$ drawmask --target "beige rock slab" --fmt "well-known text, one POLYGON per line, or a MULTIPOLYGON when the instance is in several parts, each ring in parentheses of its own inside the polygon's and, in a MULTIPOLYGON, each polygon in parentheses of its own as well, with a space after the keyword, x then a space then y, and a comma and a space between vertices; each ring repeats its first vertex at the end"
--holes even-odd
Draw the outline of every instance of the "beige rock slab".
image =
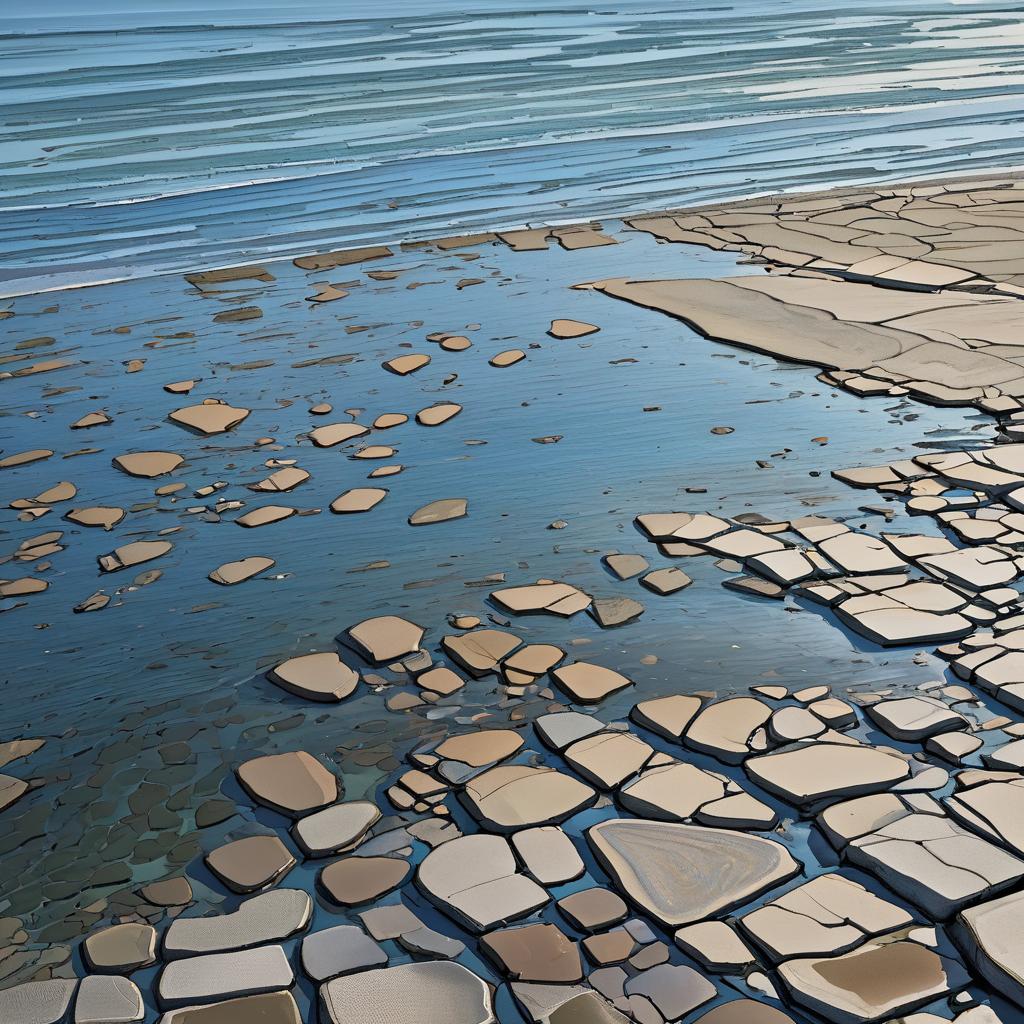
POLYGON ((377 664, 400 660, 419 651, 424 634, 423 628, 399 616, 385 615, 366 619, 349 628, 346 635, 356 650, 370 661, 377 664))
POLYGON ((955 941, 966 957, 997 992, 1010 998, 1019 1006, 1024 1007, 1024 945, 1021 941, 1021 923, 1024 918, 1024 893, 1013 893, 962 911, 953 930, 955 941))
POLYGON ((676 931, 674 937, 675 944, 698 963, 705 970, 714 973, 742 974, 757 959, 733 928, 724 922, 711 920, 690 925, 676 931))
POLYGON ((331 980, 319 989, 319 1003, 324 1024, 410 1024, 495 1024, 491 991, 484 981, 459 964, 442 961, 412 963, 360 972, 331 980))
POLYGON ((522 642, 520 638, 512 634, 492 629, 482 629, 459 635, 448 635, 442 638, 442 647, 461 667, 475 677, 480 677, 496 670, 499 663, 520 646, 522 642))
POLYGON ((208 401, 194 406, 186 407, 170 412, 168 418, 173 422, 197 433, 208 436, 225 432, 237 426, 250 415, 250 410, 212 401, 208 401))
POLYGON ((310 473, 298 467, 290 466, 276 471, 257 483, 248 485, 248 489, 260 492, 268 492, 283 493, 293 489, 310 478, 310 473))
POLYGON ((587 336, 597 332, 601 329, 592 324, 570 319, 554 319, 547 333, 557 339, 570 339, 587 336))
POLYGON ((622 893, 641 909, 672 928, 694 923, 745 903, 796 874, 801 867, 781 843, 723 829, 711 829, 690 825, 629 819, 614 819, 593 825, 586 835, 596 856, 622 893))
POLYGON ((404 376, 417 371, 430 363, 431 359, 430 355, 419 353, 413 353, 388 360, 382 363, 383 368, 399 376, 404 376))
POLYGON ((164 933, 162 951, 163 958, 172 960, 204 954, 228 952, 282 941, 308 927, 312 914, 312 901, 308 893, 300 889, 275 889, 243 900, 233 912, 211 916, 175 918, 164 933))
POLYGON ((314 428, 309 434, 309 438, 318 447, 333 447, 370 433, 368 428, 360 424, 348 422, 350 423, 333 423, 314 428))
POLYGON ((751 752, 750 742, 753 734, 767 722, 773 710, 762 701, 752 697, 735 697, 705 706, 692 720, 684 733, 683 742, 692 749, 709 754, 728 764, 740 764, 751 752))
POLYGON ((595 802, 596 794, 594 790, 570 776, 549 767, 535 767, 527 765, 509 765, 492 768, 468 782, 462 795, 470 811, 485 828, 497 832, 512 832, 533 826, 559 823, 595 802))
POLYGON ((701 806, 724 797, 726 790, 725 783, 719 778, 689 763, 678 763, 649 769, 636 780, 623 787, 617 797, 624 807, 641 817, 669 821, 681 821, 691 818, 701 806))
POLYGON ((343 700, 354 692, 360 676, 333 652, 321 652, 291 658, 269 670, 267 674, 271 681, 297 696, 316 701, 334 702, 343 700))
POLYGON ((276 564, 273 558, 262 556, 250 556, 243 559, 222 564, 211 572, 208 578, 212 581, 225 586, 235 585, 250 579, 271 568, 276 564))
POLYGON ((160 975, 157 984, 157 998, 162 1008, 172 1008, 197 1003, 208 1003, 245 995, 253 995, 287 989, 294 983, 294 976, 283 948, 275 945, 254 949, 195 957, 169 962, 160 975))
POLYGON ((297 510, 289 506, 267 505, 252 510, 235 519, 236 524, 245 528, 256 528, 285 520, 296 514, 297 510))
POLYGON ((643 701, 635 705, 630 713, 630 719, 671 741, 680 742, 686 728, 702 706, 701 699, 692 695, 677 694, 643 701))
POLYGON ((173 545, 166 541, 138 541, 124 545, 105 555, 99 556, 98 561, 102 572, 113 572, 134 566, 160 557, 166 554, 171 550, 173 545))
POLYGON ((151 478, 167 474, 179 467, 184 461, 183 457, 174 453, 155 451, 129 453, 115 457, 112 461, 114 466, 129 475, 138 477, 151 478))
POLYGON ((574 770, 592 784, 601 789, 608 790, 616 788, 637 773, 654 753, 653 748, 629 732, 611 732, 598 734, 578 741, 562 752, 562 756, 574 770))
POLYGON ((361 800, 336 804, 300 819, 291 830, 297 843, 308 856, 320 857, 343 851, 358 843, 381 817, 380 811, 373 802, 361 800))
POLYGON ((545 887, 557 886, 578 878, 585 872, 585 866, 573 842, 559 826, 539 826, 514 833, 511 837, 511 842, 527 873, 545 887))
POLYGON ((432 850, 421 863, 416 874, 417 885, 442 911, 472 931, 478 933, 527 915, 545 905, 550 900, 547 892, 520 872, 508 840, 500 836, 475 834, 455 838, 432 850))
POLYGON ((914 918, 903 909, 875 895, 859 884, 839 874, 832 873, 818 876, 740 918, 742 931, 754 940, 774 964, 796 957, 839 955, 863 943, 867 938, 910 926, 914 918))
POLYGON ((118 507, 95 506, 90 507, 71 509, 62 518, 82 526, 91 527, 100 527, 108 531, 122 521, 127 514, 125 509, 118 507))
POLYGON ((447 498, 431 502, 413 512, 408 519, 409 525, 416 526, 440 523, 466 516, 468 504, 465 498, 447 498))
POLYGON ((0 991, 0 1020, 14 1024, 59 1024, 65 1020, 78 984, 77 980, 59 979, 49 979, 18 984, 0 991))
POLYGON ((472 767, 481 767, 510 757, 523 746, 523 739, 520 732, 510 729, 481 729, 474 732, 449 737, 434 749, 433 753, 442 758, 461 762, 472 767))
POLYGON ((502 351, 489 360, 490 365, 495 367, 502 368, 516 364, 526 358, 526 352, 516 349, 502 351))
POLYGON ((463 407, 455 403, 439 403, 420 410, 416 415, 417 422, 425 426, 438 426, 453 418, 461 412, 463 407))
POLYGON ((338 799, 339 789, 337 778, 305 750, 257 757, 243 763, 237 770, 238 780, 253 799, 290 817, 299 817, 332 803, 338 799))
POLYGON ((551 679, 577 703, 588 704, 597 703, 613 693, 632 685, 632 680, 613 670, 587 662, 576 662, 570 665, 563 665, 551 671, 551 679))
POLYGON ((338 514, 347 514, 367 512, 375 507, 387 496, 389 490, 382 488, 355 488, 344 492, 331 502, 330 507, 331 511, 338 514))
POLYGON ((911 941, 896 941, 885 943, 869 943, 839 957, 820 959, 811 958, 790 960, 778 968, 779 976, 793 1000, 835 1024, 862 1024, 897 1017, 944 995, 967 980, 958 966, 929 948, 911 941))
POLYGON ((752 779, 773 794, 799 806, 806 806, 822 800, 863 795, 885 789, 910 776, 909 764, 900 757, 871 747, 847 745, 820 741, 748 759, 744 767, 752 779))

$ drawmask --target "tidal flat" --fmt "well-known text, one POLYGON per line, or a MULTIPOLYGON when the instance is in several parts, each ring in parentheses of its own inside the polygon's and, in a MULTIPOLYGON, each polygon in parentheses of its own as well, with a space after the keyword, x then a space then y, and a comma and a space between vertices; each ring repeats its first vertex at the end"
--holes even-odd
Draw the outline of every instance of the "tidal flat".
POLYGON ((5 304, 1 366, 5 557, 0 582, 6 699, 0 712, 0 1019, 220 1021, 369 1021, 385 991, 389 1021, 672 1021, 706 1016, 868 1022, 926 1009, 937 1016, 1018 1019, 1022 856, 1018 820, 1024 697, 1017 584, 1024 534, 1024 355, 1016 306, 1024 295, 1024 188, 1004 179, 800 195, 620 221, 357 250, 19 297, 5 304))

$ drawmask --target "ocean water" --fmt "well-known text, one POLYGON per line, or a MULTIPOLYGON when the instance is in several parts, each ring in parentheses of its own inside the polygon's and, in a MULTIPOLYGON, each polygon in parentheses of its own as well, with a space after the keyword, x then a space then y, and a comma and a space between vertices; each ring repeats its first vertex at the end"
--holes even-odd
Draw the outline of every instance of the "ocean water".
POLYGON ((4 11, 0 34, 0 294, 260 259, 318 248, 433 236, 471 229, 619 214, 780 190, 966 173, 1024 164, 1024 18, 1017 0, 905 0, 849 5, 832 0, 527 0, 396 0, 378 5, 312 0, 285 5, 267 0, 149 0, 44 0, 4 11))

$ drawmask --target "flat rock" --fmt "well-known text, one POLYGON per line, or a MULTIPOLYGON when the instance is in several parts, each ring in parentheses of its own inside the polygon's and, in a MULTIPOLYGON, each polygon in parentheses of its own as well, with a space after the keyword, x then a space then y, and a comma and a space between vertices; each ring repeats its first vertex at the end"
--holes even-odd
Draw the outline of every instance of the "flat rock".
POLYGON ((580 712, 565 711, 555 712, 540 716, 534 722, 534 728, 546 746, 557 751, 563 750, 578 740, 602 731, 605 727, 603 722, 580 712))
POLYGON ((663 963, 643 972, 627 981, 625 991, 628 996, 644 996, 653 1004, 664 1019, 675 1021, 712 999, 718 994, 714 985, 690 967, 663 963))
POLYGON ((11 1024, 58 1024, 64 1020, 78 985, 77 980, 55 979, 23 983, 0 991, 0 1019, 11 1024))
POLYGON ((613 598, 593 598, 590 607, 590 613, 602 628, 611 628, 623 625, 641 616, 645 609, 642 603, 631 598, 625 597, 615 597, 613 598))
POLYGON ((569 984, 581 981, 583 976, 579 947, 554 925, 546 923, 536 923, 489 932, 481 937, 481 948, 506 976, 520 981, 556 984, 569 984))
POLYGON ((1014 893, 961 911, 953 931, 954 939, 967 959, 997 992, 1012 999, 1018 1006, 1024 1007, 1024 949, 1020 941, 1021 916, 1024 911, 1024 893, 1014 893))
POLYGON ((573 842, 563 830, 556 826, 540 826, 515 832, 511 837, 511 842, 527 873, 545 887, 558 886, 580 877, 585 872, 585 866, 573 842))
POLYGON ((801 868, 781 843, 732 831, 680 824, 615 818, 590 827, 587 838, 598 859, 618 887, 633 903, 666 925, 674 928, 695 922, 740 905, 795 875, 801 868))
POLYGON ((321 1018, 325 1024, 352 1024, 379 1021, 391 1024, 496 1024, 490 988, 483 980, 459 964, 439 961, 407 964, 363 972, 327 982, 319 991, 321 1018))
MULTIPOLYGON (((275 945, 240 951, 193 957, 168 963, 160 975, 157 984, 157 997, 162 1008, 182 1007, 194 1003, 207 1003, 239 997, 288 989, 294 983, 294 976, 283 948, 275 945)), ((184 1017, 182 1024, 190 1018, 184 1017)), ((250 1005, 247 1010, 256 1009, 250 1005)))
POLYGON ((562 752, 568 764, 588 781, 599 788, 607 790, 616 788, 639 772, 654 752, 650 746, 629 732, 611 732, 598 734, 578 741, 562 752))
POLYGON ((167 474, 179 467, 184 461, 183 457, 174 453, 158 451, 145 451, 141 452, 128 453, 114 457, 112 461, 114 466, 129 475, 144 478, 151 478, 167 474))
POLYGON ((349 628, 346 637, 360 654, 375 664, 400 660, 419 651, 424 634, 423 628, 399 616, 385 615, 364 620, 349 628))
POLYGON ((353 514, 366 512, 371 510, 383 501, 389 492, 384 488, 361 487, 345 491, 331 502, 330 507, 331 511, 337 514, 353 514))
POLYGON ((413 353, 388 360, 381 364, 385 369, 399 376, 404 376, 417 371, 430 363, 431 359, 430 355, 419 353, 413 353))
POLYGON ((726 787, 723 780, 689 763, 677 763, 648 769, 637 779, 622 788, 618 795, 622 806, 641 817, 669 821, 682 821, 692 818, 702 806, 725 797, 726 787))
POLYGON ((676 931, 674 937, 675 944, 694 960, 705 970, 715 973, 741 974, 756 961, 755 956, 732 927, 724 922, 712 920, 689 925, 676 931))
POLYGON ((459 635, 448 635, 442 638, 442 646, 447 654, 461 667, 473 676, 478 678, 496 670, 499 663, 521 645, 521 639, 513 634, 491 629, 482 629, 459 635))
POLYGON ((436 500, 418 509, 409 516, 408 521, 411 526, 434 524, 461 518, 466 516, 468 504, 465 498, 449 498, 436 500))
POLYGON ((327 424, 317 427, 310 431, 309 438, 317 447, 332 447, 355 439, 364 436, 369 433, 369 428, 357 423, 348 422, 327 424))
POLYGON ((884 943, 869 943, 839 957, 793 959, 778 967, 779 976, 794 1001, 835 1024, 861 1024, 897 1017, 942 996, 967 981, 958 964, 913 941, 895 941, 884 943))
POLYGON ((652 571, 642 576, 640 582, 645 588, 663 596, 671 594, 690 586, 693 581, 687 574, 677 567, 669 567, 652 571))
POLYGON ((616 894, 606 889, 597 887, 573 893, 560 899, 557 904, 558 909, 574 928, 580 931, 593 932, 604 928, 623 920, 627 915, 628 909, 624 901, 616 894))
POLYGON ((490 365, 495 367, 502 368, 513 365, 526 358, 525 352, 517 349, 509 349, 501 352, 492 357, 489 361, 490 365))
POLYGON ((679 742, 687 727, 702 705, 701 698, 682 694, 676 694, 638 702, 630 712, 630 719, 670 741, 679 742))
POLYGON ((687 746, 700 752, 709 754, 728 764, 740 764, 751 752, 751 738, 768 720, 772 713, 771 708, 763 702, 753 697, 735 697, 707 705, 695 716, 686 729, 683 740, 687 746))
POLYGON ((552 670, 550 674, 555 683, 576 702, 584 704, 598 703, 611 694, 632 685, 633 681, 627 677, 613 670, 587 662, 576 662, 569 665, 564 665, 552 670))
POLYGON ((419 411, 416 415, 417 422, 425 426, 437 426, 443 424, 457 415, 462 411, 462 406, 456 403, 445 402, 429 406, 419 411))
POLYGON ((806 806, 822 800, 862 795, 886 789, 910 776, 910 768, 906 761, 895 755, 867 746, 838 744, 819 741, 748 759, 744 767, 752 779, 773 794, 799 806, 806 806))
POLYGON ((351 856, 327 865, 320 873, 319 884, 333 902, 342 906, 353 906, 373 900, 401 884, 409 876, 410 866, 405 860, 381 856, 351 856))
POLYGON ((937 698, 925 696, 913 696, 880 701, 865 708, 867 715, 890 737, 906 741, 918 741, 937 734, 962 729, 968 724, 967 719, 937 698))
POLYGON ((131 922, 111 926, 89 935, 83 945, 83 956, 90 969, 98 973, 113 974, 125 974, 155 962, 156 932, 152 926, 131 922))
POLYGON ((506 759, 516 753, 523 745, 522 735, 517 730, 507 729, 481 729, 473 732, 450 736, 435 748, 433 752, 436 756, 449 760, 457 761, 472 767, 481 767, 506 759))
POLYGON ((135 541, 117 548, 108 554, 99 556, 98 561, 102 572, 114 572, 153 560, 167 554, 172 548, 172 543, 165 541, 135 541))
POLYGON ((331 651, 304 655, 286 660, 268 671, 267 675, 270 680, 287 691, 305 699, 321 702, 335 702, 343 700, 354 692, 360 676, 331 651))
POLYGON ((302 1019, 291 992, 280 991, 271 993, 230 999, 205 1006, 189 1006, 167 1012, 159 1019, 159 1024, 258 1024, 301 1024, 302 1019))
POLYGON ((969 904, 997 894, 1016 884, 1024 875, 1024 861, 982 838, 969 833, 941 815, 914 812, 849 842, 845 857, 853 864, 873 873, 892 889, 936 919, 946 919, 969 904))
POLYGON ((224 563, 209 573, 208 579, 221 585, 228 586, 235 585, 250 579, 271 568, 276 564, 274 559, 262 556, 250 556, 243 559, 224 563))
POLYGON ((569 339, 586 336, 599 331, 599 327, 591 324, 571 319, 554 319, 547 333, 557 339, 569 339))
POLYGON ((697 1019, 696 1024, 793 1024, 792 1018, 774 1006, 748 999, 736 999, 715 1007, 697 1019))
POLYGON ((514 614, 521 614, 545 612, 567 617, 585 609, 591 602, 591 597, 570 584, 555 582, 546 582, 499 589, 492 592, 490 596, 501 608, 514 614))
POLYGON ((252 529, 268 525, 285 520, 296 514, 297 510, 289 506, 271 505, 265 505, 251 510, 236 518, 234 522, 243 528, 252 529))
POLYGON ((121 977, 92 975, 82 980, 75 1002, 74 1019, 75 1024, 126 1024, 144 1019, 145 1009, 141 992, 131 980, 121 977))
POLYGON ((208 436, 225 432, 237 426, 247 418, 252 410, 245 409, 214 401, 208 401, 197 405, 174 410, 167 416, 171 421, 197 433, 208 436))
POLYGON ((228 952, 281 941, 306 928, 312 916, 312 901, 305 891, 297 889, 276 889, 244 900, 234 912, 215 916, 191 918, 179 917, 172 921, 164 935, 162 951, 165 959, 173 960, 202 954, 228 952))
POLYGON ((239 781, 248 794, 258 802, 291 817, 298 817, 328 805, 339 799, 338 779, 318 761, 304 750, 254 758, 243 763, 237 770, 239 781))
POLYGON ((871 893, 861 885, 841 875, 832 873, 818 876, 742 917, 739 922, 744 933, 753 939, 774 964, 796 957, 839 955, 862 944, 868 938, 909 926, 914 918, 903 909, 871 893))
POLYGON ((440 909, 471 931, 479 933, 528 915, 548 903, 548 894, 533 880, 520 873, 509 842, 501 836, 474 834, 453 839, 431 851, 420 864, 416 876, 417 885, 440 909))
POLYGON ((485 828, 498 832, 512 832, 533 826, 559 823, 595 802, 597 795, 590 787, 553 768, 524 765, 507 765, 489 769, 468 782, 462 795, 470 811, 485 828))
POLYGON ((382 947, 360 928, 352 925, 340 925, 312 933, 303 939, 301 947, 301 961, 303 970, 314 982, 321 983, 332 978, 379 966, 388 962, 388 956, 382 947))
POLYGON ((276 835, 247 836, 216 848, 206 855, 205 861, 212 873, 235 893, 249 893, 261 890, 277 883, 296 863, 294 856, 276 835))
POLYGON ((298 844, 309 857, 321 857, 342 851, 358 842, 381 817, 378 807, 372 802, 363 800, 340 803, 302 818, 293 826, 292 833, 298 844))

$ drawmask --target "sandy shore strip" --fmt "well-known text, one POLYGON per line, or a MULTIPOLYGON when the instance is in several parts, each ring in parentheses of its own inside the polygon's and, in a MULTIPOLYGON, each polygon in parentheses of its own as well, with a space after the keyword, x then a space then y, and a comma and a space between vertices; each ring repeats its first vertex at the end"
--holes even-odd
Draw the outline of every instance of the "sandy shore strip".
POLYGON ((0 611, 17 673, 33 690, 0 738, 4 917, 0 918, 0 1020, 226 1023, 239 1020, 481 1024, 763 1019, 868 1024, 920 1011, 969 1024, 1016 1020, 1024 1003, 1024 839, 1020 833, 1024 691, 1019 583, 1024 574, 1024 182, 1005 178, 783 197, 609 224, 493 233, 298 257, 291 268, 248 266, 17 301, 8 312, 0 385, 11 393, 0 473, 10 492, 0 611), (824 392, 794 389, 783 364, 729 362, 733 383, 716 391, 729 351, 693 338, 681 321, 716 341, 820 368, 824 392), (705 482, 680 477, 674 445, 709 450, 705 482), (749 639, 752 660, 714 675, 704 657, 749 639), (683 419, 658 421, 686 376, 683 419), (728 445, 740 446, 745 472, 728 468, 728 445))

